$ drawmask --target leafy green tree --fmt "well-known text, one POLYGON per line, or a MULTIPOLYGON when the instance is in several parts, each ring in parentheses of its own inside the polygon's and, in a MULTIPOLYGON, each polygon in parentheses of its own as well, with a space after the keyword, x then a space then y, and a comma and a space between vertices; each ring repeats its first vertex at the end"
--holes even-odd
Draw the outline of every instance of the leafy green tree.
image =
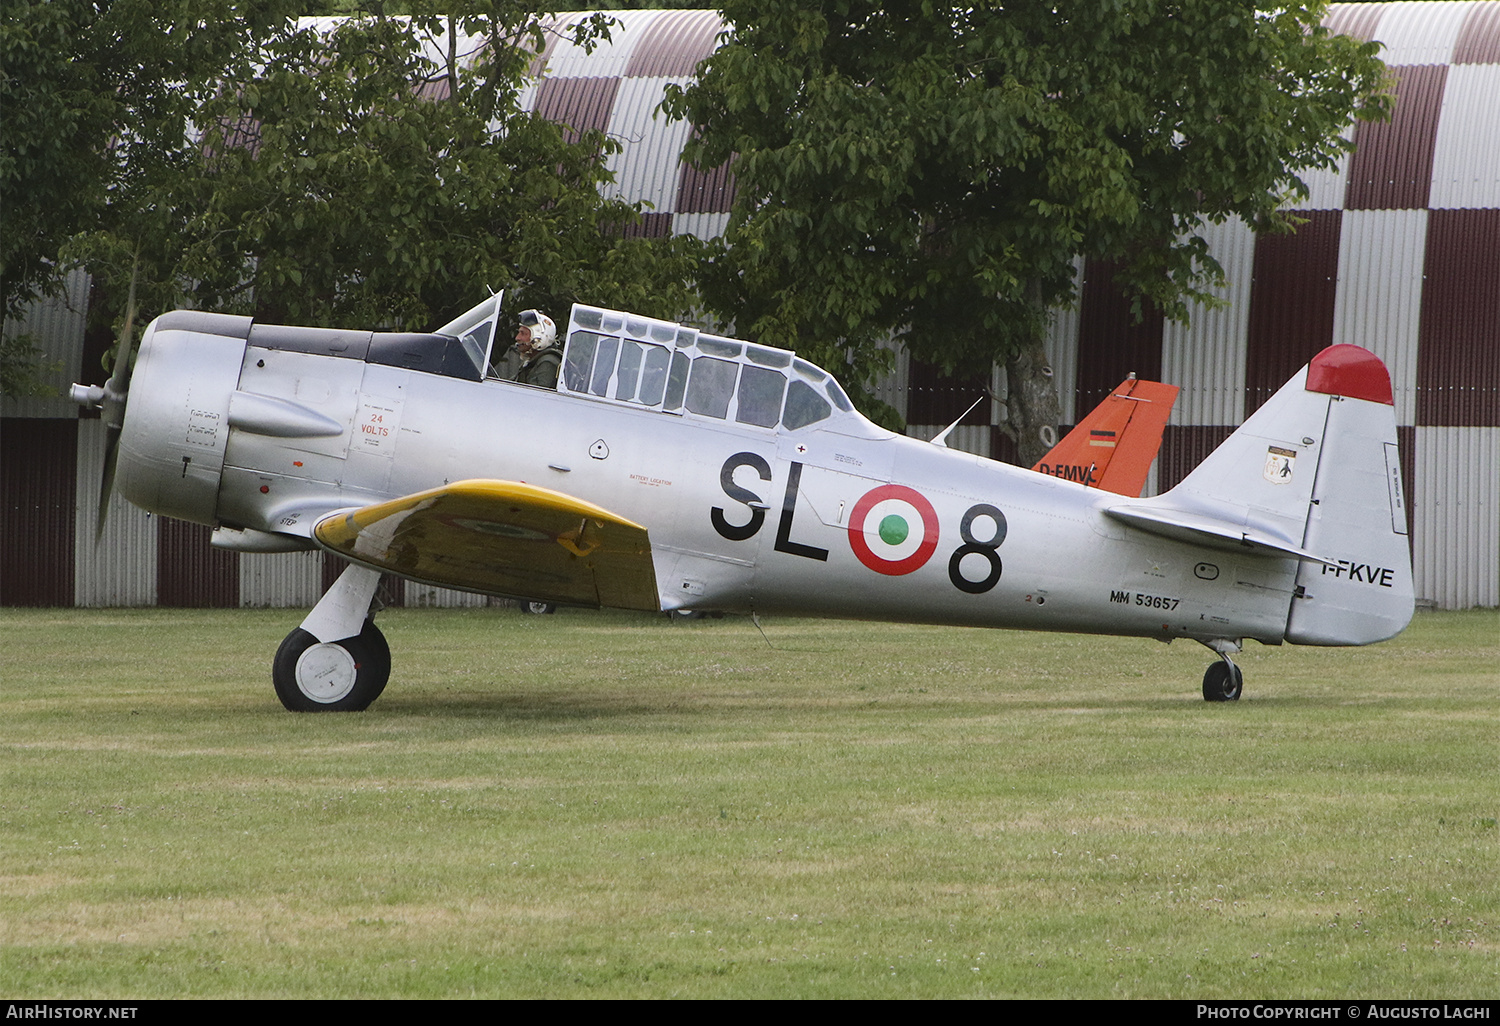
POLYGON ((0 395, 12 397, 41 396, 55 396, 58 390, 44 381, 44 375, 59 372, 62 366, 61 361, 48 365, 44 363, 44 352, 32 335, 8 330, 0 336, 0 395))
POLYGON ((668 108, 699 127, 689 155, 703 167, 734 157, 739 192, 725 242, 704 282, 705 300, 751 335, 790 339, 862 384, 883 368, 880 340, 897 331, 912 354, 961 374, 984 373, 998 361, 1009 371, 1009 422, 1026 466, 1045 453, 1059 413, 1041 342, 1052 311, 1073 300, 1075 256, 1111 258, 1136 298, 1180 319, 1223 278, 1199 231, 1234 215, 1261 229, 1286 230, 1285 201, 1305 191, 1298 172, 1330 165, 1351 146, 1340 134, 1355 118, 1381 114, 1383 73, 1374 45, 1329 35, 1319 24, 1324 5, 1235 0, 1116 0, 1106 3, 1015 2, 941 5, 925 2, 726 0, 723 12, 735 31, 668 108))
MULTIPOLYGON (((116 295, 137 271, 142 317, 182 304, 310 325, 428 329, 478 302, 486 286, 509 289, 508 304, 536 306, 562 316, 575 298, 673 314, 688 307, 693 240, 632 238, 628 231, 640 211, 599 195, 611 142, 598 132, 581 135, 517 107, 525 75, 542 38, 534 6, 508 0, 408 5, 408 16, 367 16, 277 25, 213 76, 193 115, 198 134, 143 168, 117 202, 116 217, 103 229, 78 238, 69 253, 115 284, 116 295)), ((579 30, 595 38, 608 24, 595 18, 579 30)))
MULTIPOLYGON (((60 290, 66 267, 61 253, 72 236, 107 224, 114 200, 156 155, 180 150, 190 114, 209 72, 217 74, 259 30, 283 19, 290 6, 285 0, 8 0, 0 26, 0 117, 4 117, 0 149, 0 314, 13 328, 26 304, 60 290)), ((24 389, 36 350, 14 337, 0 344, 0 378, 9 394, 24 389)))

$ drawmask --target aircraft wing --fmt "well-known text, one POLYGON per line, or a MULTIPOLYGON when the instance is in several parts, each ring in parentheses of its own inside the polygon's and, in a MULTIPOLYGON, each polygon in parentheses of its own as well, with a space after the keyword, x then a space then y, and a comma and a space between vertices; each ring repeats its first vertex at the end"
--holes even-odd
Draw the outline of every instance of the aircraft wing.
POLYGON ((1177 386, 1131 378, 1123 382, 1031 469, 1126 496, 1139 497, 1162 440, 1163 431, 1179 391, 1177 386))
POLYGON ((437 586, 558 603, 646 610, 660 609, 647 529, 593 504, 555 491, 515 481, 467 480, 366 507, 336 511, 321 518, 312 529, 315 541, 328 551, 362 565, 437 586))

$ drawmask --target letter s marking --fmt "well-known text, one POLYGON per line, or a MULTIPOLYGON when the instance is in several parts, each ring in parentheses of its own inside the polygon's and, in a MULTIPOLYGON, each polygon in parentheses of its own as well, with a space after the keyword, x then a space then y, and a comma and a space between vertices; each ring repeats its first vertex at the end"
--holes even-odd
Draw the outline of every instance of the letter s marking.
POLYGON ((757 534, 765 519, 765 502, 759 495, 737 485, 734 480, 734 471, 744 465, 753 468, 762 481, 770 482, 772 475, 770 465, 763 457, 751 452, 740 452, 729 457, 722 466, 720 474, 721 487, 729 498, 751 507, 749 521, 743 525, 733 525, 728 522, 721 507, 711 508, 711 524, 722 537, 732 541, 746 540, 757 534))

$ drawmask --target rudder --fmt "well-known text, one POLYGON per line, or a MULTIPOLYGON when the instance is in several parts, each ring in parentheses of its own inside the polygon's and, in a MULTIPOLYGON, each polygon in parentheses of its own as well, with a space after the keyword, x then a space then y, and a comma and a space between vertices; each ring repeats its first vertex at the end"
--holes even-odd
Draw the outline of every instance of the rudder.
POLYGON ((1320 352, 1310 364, 1307 389, 1330 395, 1327 422, 1303 547, 1338 562, 1336 566, 1301 564, 1285 640, 1307 645, 1360 645, 1384 640, 1401 632, 1410 621, 1415 602, 1408 536, 1406 495, 1401 475, 1393 400, 1388 372, 1376 356, 1358 347, 1340 344, 1320 352))

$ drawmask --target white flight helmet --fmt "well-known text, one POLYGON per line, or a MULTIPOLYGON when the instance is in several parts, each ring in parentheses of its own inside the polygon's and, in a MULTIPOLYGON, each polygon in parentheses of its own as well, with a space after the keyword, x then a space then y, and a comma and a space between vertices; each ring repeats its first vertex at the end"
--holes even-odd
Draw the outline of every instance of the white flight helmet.
POLYGON ((528 328, 531 334, 531 344, 533 351, 538 353, 550 348, 555 344, 557 335, 555 323, 549 318, 533 308, 520 312, 518 319, 521 326, 528 328))

